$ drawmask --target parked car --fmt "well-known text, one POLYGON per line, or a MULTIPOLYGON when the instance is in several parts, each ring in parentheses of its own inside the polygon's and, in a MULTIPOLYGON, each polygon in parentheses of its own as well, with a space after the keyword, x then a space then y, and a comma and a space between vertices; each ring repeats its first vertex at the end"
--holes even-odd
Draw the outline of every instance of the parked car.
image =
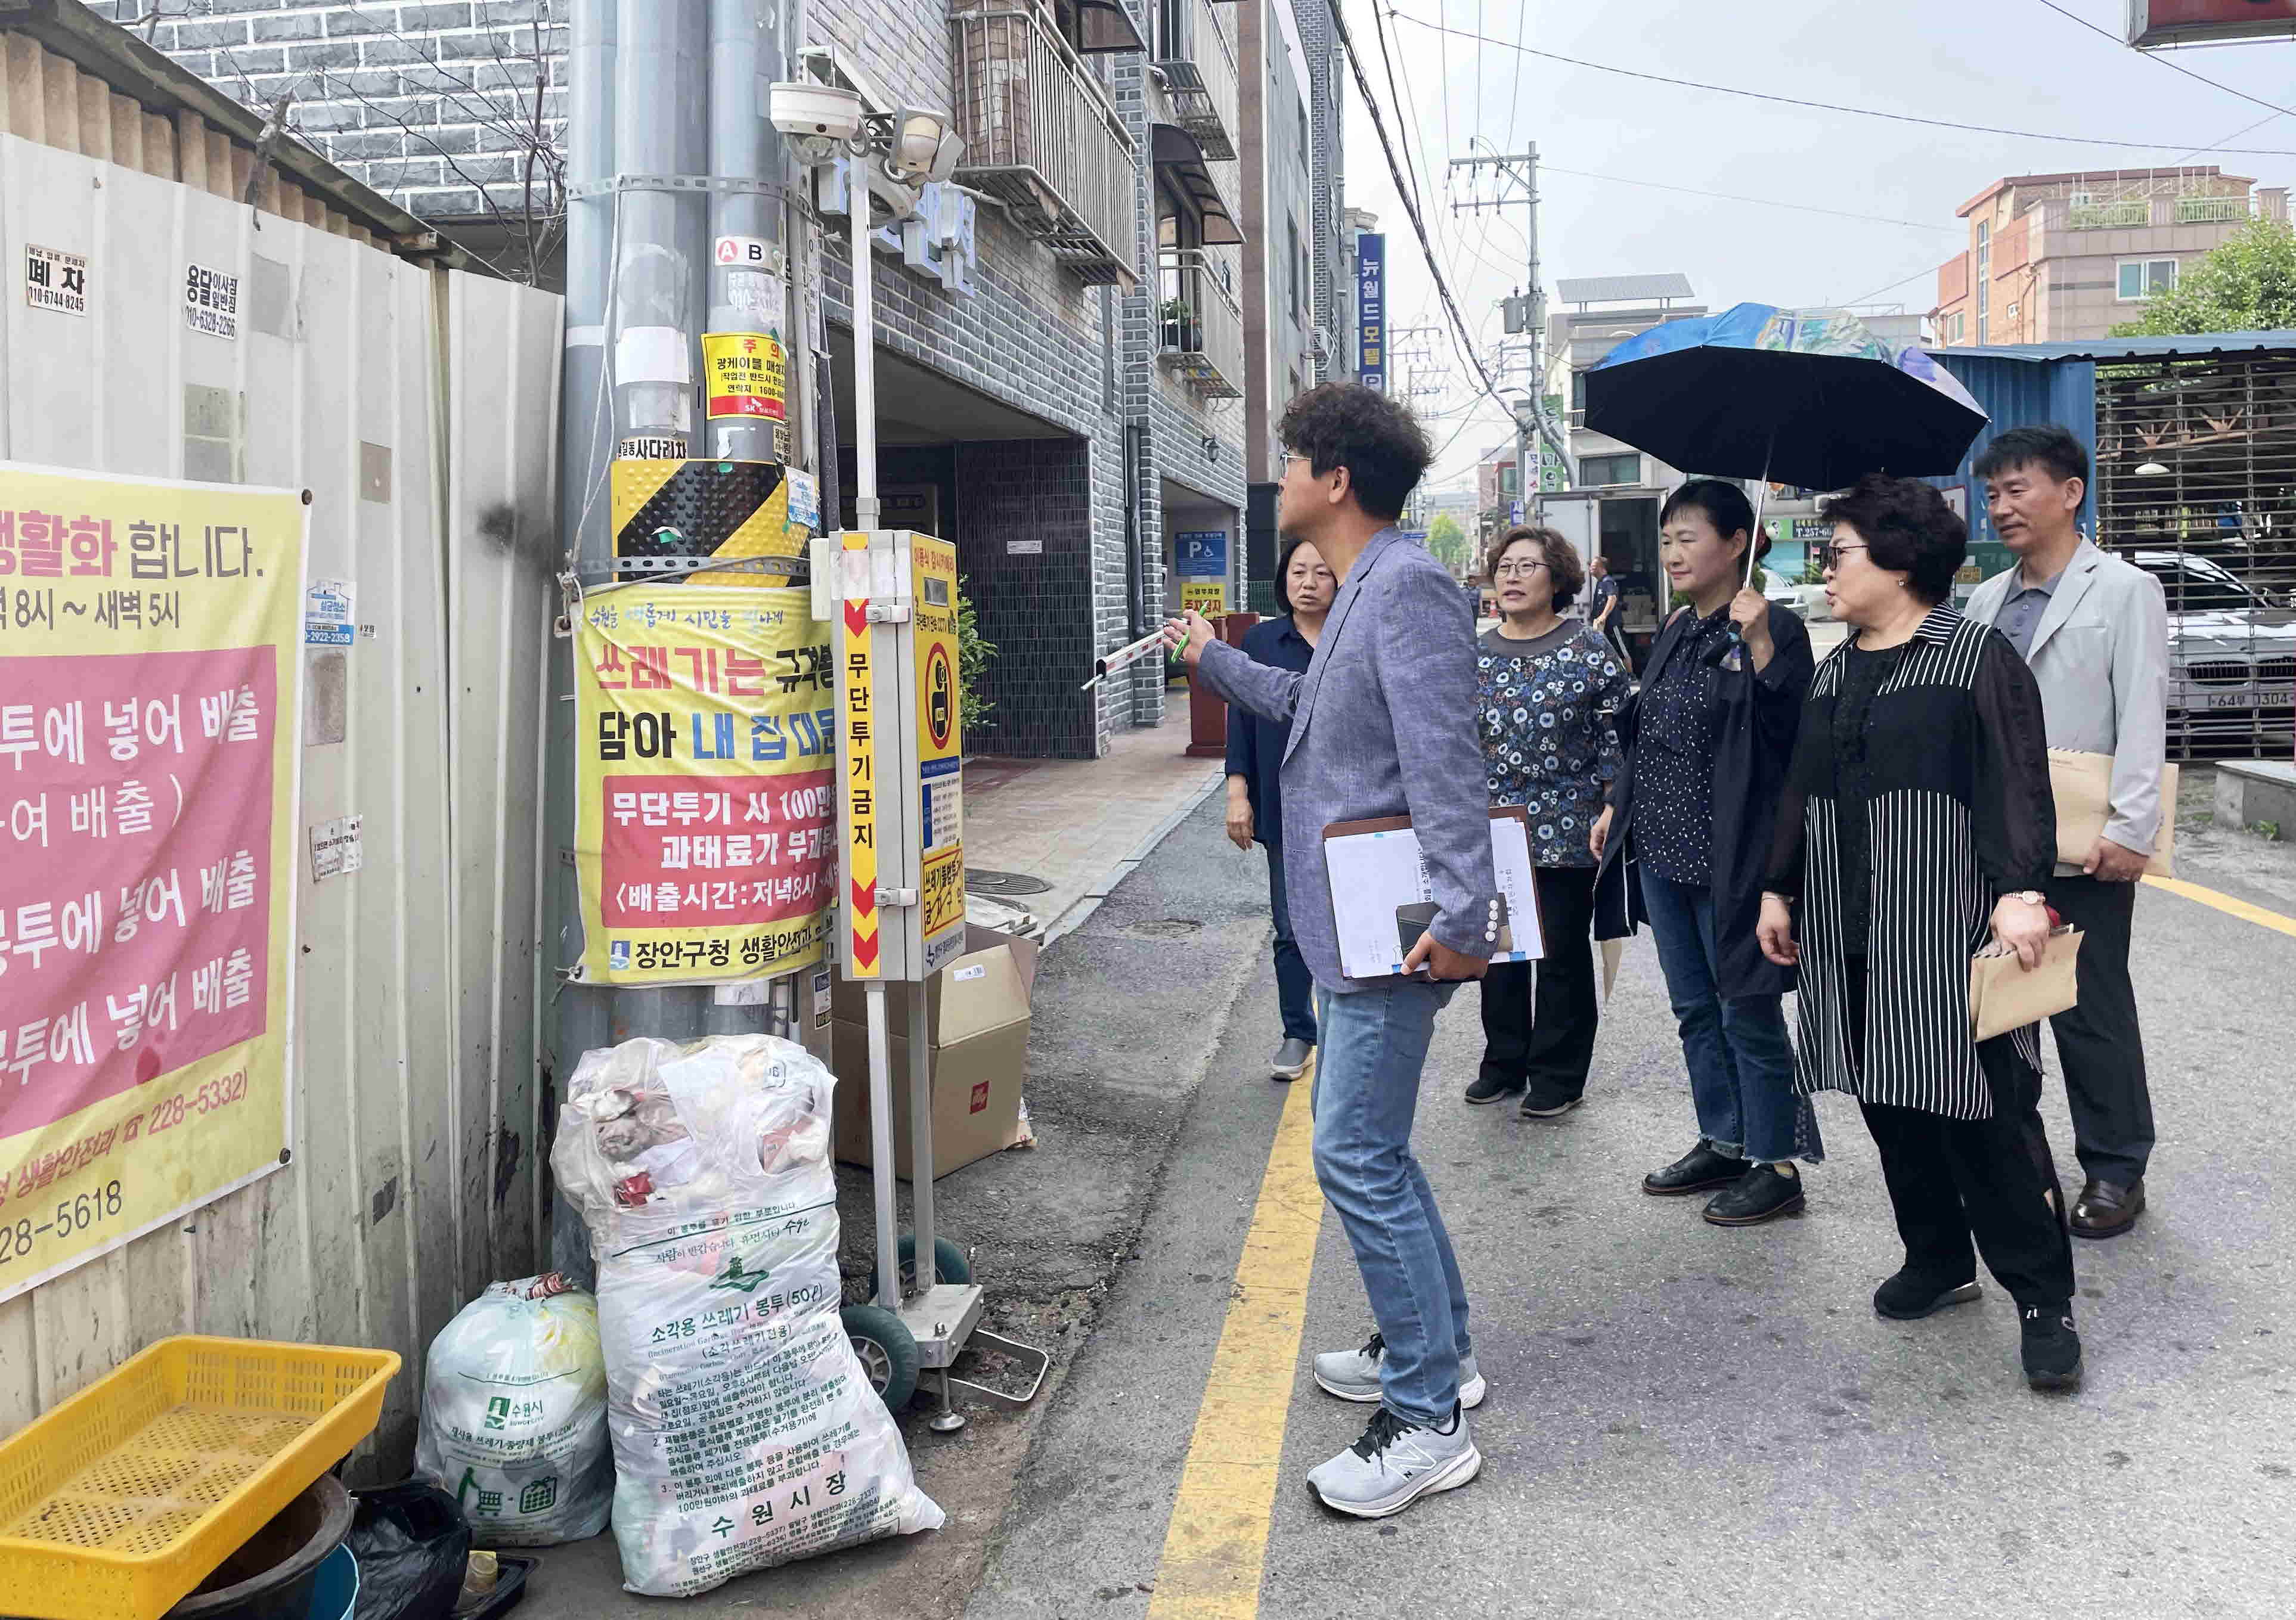
POLYGON ((1775 572, 1765 569, 1764 593, 1769 601, 1785 608, 1798 617, 1808 618, 1808 608, 1802 585, 1775 572))
POLYGON ((2138 550, 2121 554, 2161 582, 2169 618, 2170 664, 2168 718, 2172 755, 2253 754, 2259 730, 2281 738, 2296 726, 2296 609, 2281 605, 2216 561, 2184 552, 2138 550))

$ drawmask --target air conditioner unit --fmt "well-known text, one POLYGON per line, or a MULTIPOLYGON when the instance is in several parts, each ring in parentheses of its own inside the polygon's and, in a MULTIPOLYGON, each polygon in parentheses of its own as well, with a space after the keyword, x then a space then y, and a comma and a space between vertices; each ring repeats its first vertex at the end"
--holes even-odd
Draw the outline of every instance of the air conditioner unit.
POLYGON ((1312 347, 1315 356, 1318 361, 1327 362, 1331 359, 1334 347, 1332 336, 1327 329, 1318 327, 1312 332, 1312 347))

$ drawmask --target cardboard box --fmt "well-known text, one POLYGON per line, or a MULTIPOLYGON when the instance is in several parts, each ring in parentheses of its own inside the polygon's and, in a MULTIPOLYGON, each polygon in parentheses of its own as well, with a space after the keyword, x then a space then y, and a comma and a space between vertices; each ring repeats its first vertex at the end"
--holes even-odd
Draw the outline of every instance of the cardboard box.
MULTIPOLYGON (((1029 1030, 1029 1003, 1038 950, 1035 943, 968 924, 965 952, 923 986, 931 1042, 934 1179, 1013 1145, 1020 1137, 1019 1117, 1029 1030)), ((840 1080, 835 1106, 834 1149, 839 1161, 865 1167, 873 1163, 865 986, 840 977, 832 991, 832 1069, 840 1080)), ((909 1010, 920 986, 893 983, 886 994, 893 1083, 895 1165, 899 1178, 913 1179, 908 1033, 909 1010)))

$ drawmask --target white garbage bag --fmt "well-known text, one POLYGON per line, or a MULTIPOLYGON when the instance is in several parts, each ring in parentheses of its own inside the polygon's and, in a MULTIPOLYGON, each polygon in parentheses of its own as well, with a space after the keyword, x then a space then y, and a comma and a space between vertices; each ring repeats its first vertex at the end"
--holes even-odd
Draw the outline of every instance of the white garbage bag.
POLYGON ((901 1436, 846 1339, 840 1318, 839 1233, 831 1148, 832 1075, 800 1046, 775 1036, 716 1036, 684 1045, 643 1038, 585 1054, 569 1084, 552 1161, 559 1189, 585 1215, 595 1256, 616 1483, 613 1522, 628 1591, 651 1595, 691 1595, 745 1573, 876 1537, 939 1527, 942 1511, 917 1488, 901 1436))
POLYGON ((486 1548, 548 1545, 593 1537, 606 1527, 615 1480, 606 1425, 606 1377, 600 1341, 596 1300, 554 1273, 490 1286, 446 1325, 430 1346, 416 1458, 417 1471, 457 1497, 471 1525, 473 1544, 486 1548))

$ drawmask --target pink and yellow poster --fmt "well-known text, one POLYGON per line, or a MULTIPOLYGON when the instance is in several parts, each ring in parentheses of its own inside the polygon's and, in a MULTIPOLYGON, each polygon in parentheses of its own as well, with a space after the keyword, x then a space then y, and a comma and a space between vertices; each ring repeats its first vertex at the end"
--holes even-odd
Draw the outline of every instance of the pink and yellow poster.
POLYGON ((290 1137, 287 1068, 306 509, 299 493, 99 477, 0 462, 0 1301, 280 1166, 290 1137))

